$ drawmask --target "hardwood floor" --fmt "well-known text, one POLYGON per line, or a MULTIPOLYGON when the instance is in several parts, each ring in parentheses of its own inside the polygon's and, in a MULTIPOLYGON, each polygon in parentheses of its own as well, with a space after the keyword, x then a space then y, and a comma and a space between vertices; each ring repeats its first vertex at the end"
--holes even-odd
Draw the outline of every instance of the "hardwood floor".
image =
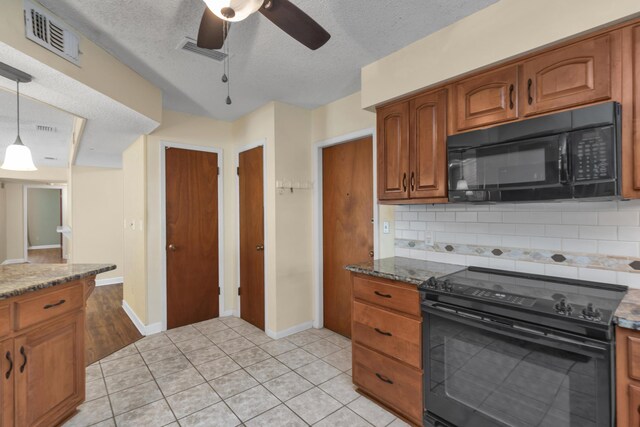
POLYGON ((58 247, 53 249, 40 249, 28 250, 28 262, 33 264, 60 263, 66 263, 66 260, 62 258, 62 251, 58 247))
POLYGON ((142 338, 142 336, 122 308, 123 290, 123 284, 96 287, 87 302, 87 316, 85 336, 85 346, 87 366, 142 338))

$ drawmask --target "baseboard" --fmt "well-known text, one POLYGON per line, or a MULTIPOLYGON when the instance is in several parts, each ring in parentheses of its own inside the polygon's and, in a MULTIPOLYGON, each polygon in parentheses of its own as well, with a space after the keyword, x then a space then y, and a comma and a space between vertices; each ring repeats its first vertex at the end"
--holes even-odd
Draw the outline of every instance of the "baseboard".
POLYGON ((8 259, 4 261, 3 261, 1 265, 20 264, 26 263, 26 260, 24 259, 8 259))
POLYGON ((124 299, 122 302, 122 306, 125 312, 131 320, 138 330, 143 336, 151 335, 162 331, 162 324, 159 322, 149 325, 145 325, 138 317, 131 307, 127 303, 124 299))
POLYGON ((309 321, 294 326, 281 331, 275 332, 267 328, 265 332, 270 338, 277 339, 283 338, 305 330, 313 328, 313 321, 309 321))
POLYGON ((231 315, 235 317, 241 318, 240 317, 240 312, 237 308, 236 310, 233 310, 231 315))
POLYGON ((96 282, 96 286, 103 286, 117 284, 122 284, 125 278, 121 277, 112 277, 114 278, 97 279, 96 282))
POLYGON ((235 315, 233 310, 226 310, 228 311, 221 312, 219 315, 219 317, 228 317, 233 316, 235 315))
POLYGON ((53 245, 46 245, 30 246, 29 245, 28 250, 32 250, 49 249, 57 249, 61 248, 61 245, 59 244, 55 244, 53 245))

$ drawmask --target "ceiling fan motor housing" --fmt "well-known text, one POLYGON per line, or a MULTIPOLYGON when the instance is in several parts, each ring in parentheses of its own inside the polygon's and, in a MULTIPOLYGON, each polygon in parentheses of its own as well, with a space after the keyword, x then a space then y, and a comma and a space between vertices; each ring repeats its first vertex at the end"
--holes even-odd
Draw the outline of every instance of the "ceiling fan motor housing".
POLYGON ((234 22, 242 21, 250 15, 258 11, 263 4, 265 0, 204 0, 207 6, 215 15, 224 20, 234 22))

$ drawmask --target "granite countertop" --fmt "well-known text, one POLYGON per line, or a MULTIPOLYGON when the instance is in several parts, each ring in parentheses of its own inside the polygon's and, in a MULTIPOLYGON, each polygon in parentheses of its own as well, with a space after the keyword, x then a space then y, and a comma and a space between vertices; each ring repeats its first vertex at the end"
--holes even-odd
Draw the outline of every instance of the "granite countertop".
POLYGON ((640 289, 632 289, 630 288, 615 312, 614 322, 621 327, 631 329, 640 330, 640 289))
POLYGON ((417 260, 409 258, 396 257, 374 260, 359 264, 348 265, 346 269, 352 272, 418 285, 432 277, 440 277, 460 271, 465 269, 466 267, 459 265, 417 260))
POLYGON ((21 295, 25 293, 55 286, 112 270, 117 267, 112 264, 13 264, 9 265, 0 266, 0 300, 21 295))

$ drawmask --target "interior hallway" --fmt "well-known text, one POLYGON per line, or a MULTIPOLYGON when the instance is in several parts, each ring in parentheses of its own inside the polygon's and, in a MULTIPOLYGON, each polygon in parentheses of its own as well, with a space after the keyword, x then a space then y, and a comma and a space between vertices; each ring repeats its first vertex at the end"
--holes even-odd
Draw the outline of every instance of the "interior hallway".
POLYGON ((51 249, 32 249, 28 250, 28 262, 34 264, 41 264, 54 263, 52 264, 66 263, 66 260, 62 256, 62 250, 59 248, 53 248, 51 249))

